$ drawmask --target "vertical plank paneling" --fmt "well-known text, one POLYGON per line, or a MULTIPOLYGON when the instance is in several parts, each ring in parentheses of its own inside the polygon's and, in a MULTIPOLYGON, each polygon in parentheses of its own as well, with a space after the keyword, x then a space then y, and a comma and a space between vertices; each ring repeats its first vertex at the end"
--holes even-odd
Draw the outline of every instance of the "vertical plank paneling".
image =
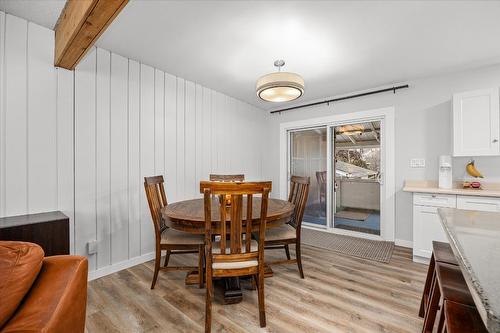
POLYGON ((28 213, 27 174, 27 95, 27 21, 7 14, 6 19, 5 54, 5 92, 5 125, 5 150, 5 214, 10 216, 28 213))
MULTIPOLYGON (((140 114, 140 149, 141 173, 142 177, 151 176, 155 174, 155 137, 154 86, 154 69, 149 66, 141 64, 140 83, 140 99, 141 103, 140 114)), ((141 196, 141 254, 145 254, 154 250, 154 239, 153 226, 147 200, 143 190, 141 196)))
POLYGON ((66 70, 61 68, 57 68, 57 167, 58 177, 57 181, 58 191, 58 209, 68 216, 70 221, 70 249, 71 253, 75 253, 74 230, 74 157, 73 106, 73 94, 74 72, 66 70))
POLYGON ((128 259, 128 231, 129 229, 128 202, 128 114, 127 110, 128 102, 128 60, 121 56, 115 54, 111 54, 111 75, 110 98, 110 192, 111 248, 111 263, 117 263, 128 259))
POLYGON ((96 98, 96 188, 97 231, 98 248, 97 261, 97 268, 101 268, 110 265, 111 261, 111 246, 110 225, 111 221, 110 210, 110 52, 97 47, 96 98))
POLYGON ((143 186, 143 177, 155 174, 165 174, 167 197, 171 202, 199 196, 197 183, 213 172, 243 172, 250 177, 262 174, 260 132, 264 117, 260 110, 223 94, 101 49, 93 49, 82 61, 74 72, 52 67, 54 32, 0 11, 0 216, 59 209, 69 216, 71 252, 88 256, 91 271, 154 251, 153 228, 143 186), (98 255, 87 255, 87 242, 98 240, 98 255), (240 150, 241 142, 245 142, 245 151, 240 150), (233 142, 232 137, 242 138, 233 142))
POLYGON ((56 77, 53 65, 54 53, 54 31, 29 22, 28 27, 28 101, 28 124, 27 128, 28 138, 28 201, 29 213, 35 213, 57 209, 57 152, 56 109, 56 77))
MULTIPOLYGON (((96 90, 96 52, 94 47, 80 63, 75 70, 75 156, 75 250, 76 254, 87 255, 87 249, 86 245, 88 241, 96 240, 96 126, 96 98, 95 94, 96 90)), ((96 270, 96 255, 88 255, 89 270, 96 270)))
POLYGON ((5 216, 5 205, 6 201, 5 182, 5 170, 6 156, 5 152, 6 146, 6 138, 5 134, 6 130, 5 113, 6 110, 5 105, 5 94, 4 96, 5 88, 5 69, 4 64, 5 48, 4 50, 5 42, 5 13, 0 12, 0 217, 5 216))
POLYGON ((218 126, 217 128, 218 113, 217 93, 210 89, 211 93, 211 139, 210 137, 211 145, 211 166, 210 173, 219 173, 218 160, 218 151, 217 147, 218 143, 217 138, 217 132, 218 126))
POLYGON ((196 170, 196 146, 195 135, 196 127, 195 129, 196 121, 196 98, 195 94, 196 92, 194 83, 190 81, 186 81, 185 84, 185 147, 185 198, 192 198, 195 196, 196 170))
POLYGON ((196 100, 195 107, 196 111, 195 118, 195 136, 196 158, 195 162, 196 170, 195 186, 194 191, 195 196, 199 196, 199 190, 197 185, 200 181, 204 179, 209 179, 203 176, 203 165, 204 167, 203 158, 203 88, 200 84, 196 84, 195 91, 196 100))
POLYGON ((164 106, 165 100, 164 95, 165 91, 164 86, 165 79, 165 75, 163 71, 155 69, 154 80, 154 111, 155 133, 155 169, 154 173, 157 175, 163 175, 165 172, 165 151, 164 147, 165 141, 165 133, 164 106))
POLYGON ((211 100, 212 92, 210 89, 203 87, 202 114, 202 131, 200 136, 202 137, 202 163, 203 169, 202 174, 204 179, 208 179, 210 173, 212 168, 212 160, 211 153, 212 147, 211 136, 212 138, 211 107, 211 100))
MULTIPOLYGON (((238 101, 231 97, 228 97, 229 106, 227 110, 228 115, 227 116, 230 125, 228 127, 228 137, 233 138, 238 138, 244 131, 240 131, 241 122, 239 117, 239 101, 238 101)), ((231 140, 228 140, 228 156, 230 156, 229 162, 230 162, 229 166, 231 173, 237 173, 242 171, 242 165, 241 160, 244 150, 240 149, 237 144, 231 140)))
POLYGON ((176 77, 169 74, 165 74, 165 142, 164 146, 165 150, 165 189, 168 201, 177 201, 177 123, 177 81, 176 77))
POLYGON ((129 238, 128 240, 129 258, 133 258, 140 255, 140 212, 141 194, 143 194, 143 188, 140 169, 140 75, 140 66, 138 62, 129 59, 128 72, 128 200, 129 238))
POLYGON ((177 102, 176 106, 177 114, 177 152, 176 156, 177 166, 177 189, 176 196, 177 200, 181 200, 185 199, 185 80, 181 78, 177 78, 177 96, 176 100, 177 102))

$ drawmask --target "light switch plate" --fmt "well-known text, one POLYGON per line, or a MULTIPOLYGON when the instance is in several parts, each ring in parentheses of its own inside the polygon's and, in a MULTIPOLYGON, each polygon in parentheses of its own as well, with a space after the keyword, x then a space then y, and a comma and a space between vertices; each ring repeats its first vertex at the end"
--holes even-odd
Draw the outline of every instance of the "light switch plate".
POLYGON ((425 159, 423 158, 412 158, 410 161, 410 167, 413 168, 425 168, 425 159))
POLYGON ((91 241, 90 240, 87 244, 87 253, 90 255, 97 253, 97 241, 95 240, 91 241))

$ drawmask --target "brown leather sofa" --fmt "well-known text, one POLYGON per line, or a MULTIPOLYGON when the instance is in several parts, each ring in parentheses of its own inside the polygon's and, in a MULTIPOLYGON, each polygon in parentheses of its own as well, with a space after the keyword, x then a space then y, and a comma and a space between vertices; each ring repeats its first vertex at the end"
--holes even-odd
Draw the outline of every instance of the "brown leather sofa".
POLYGON ((68 255, 60 256, 44 257, 44 252, 38 245, 26 242, 0 241, 0 333, 15 332, 84 332, 86 309, 88 263, 85 257, 68 255))

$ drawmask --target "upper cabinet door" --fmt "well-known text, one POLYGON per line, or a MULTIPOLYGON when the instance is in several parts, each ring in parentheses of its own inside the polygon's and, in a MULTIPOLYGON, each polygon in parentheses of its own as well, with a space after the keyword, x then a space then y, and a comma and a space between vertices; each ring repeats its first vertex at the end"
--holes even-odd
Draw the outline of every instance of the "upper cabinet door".
POLYGON ((453 156, 483 156, 500 155, 500 147, 499 143, 500 129, 500 120, 499 93, 498 88, 486 89, 461 93, 453 95, 453 156))

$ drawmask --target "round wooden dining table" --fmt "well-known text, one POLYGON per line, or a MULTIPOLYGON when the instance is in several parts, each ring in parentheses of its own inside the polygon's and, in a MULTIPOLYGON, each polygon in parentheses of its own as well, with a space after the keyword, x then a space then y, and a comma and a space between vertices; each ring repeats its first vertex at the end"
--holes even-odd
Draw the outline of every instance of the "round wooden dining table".
MULTIPOLYGON (((162 209, 162 216, 167 226, 177 230, 197 234, 203 234, 205 230, 204 207, 204 200, 201 198, 176 202, 169 204, 162 209)), ((279 226, 289 222, 294 210, 294 205, 288 201, 277 199, 269 199, 266 223, 266 228, 271 228, 279 226)), ((224 279, 224 300, 225 304, 241 302, 242 294, 239 279, 235 278, 224 279)), ((255 197, 252 201, 252 211, 253 229, 258 228, 261 204, 261 198, 255 197)), ((212 220, 215 231, 220 222, 219 205, 216 198, 212 202, 212 220)), ((198 271, 188 272, 186 279, 186 284, 196 284, 198 280, 198 271)), ((246 222, 246 201, 244 198, 242 210, 242 220, 246 222)), ((272 276, 272 271, 270 267, 266 267, 266 277, 272 276)))

